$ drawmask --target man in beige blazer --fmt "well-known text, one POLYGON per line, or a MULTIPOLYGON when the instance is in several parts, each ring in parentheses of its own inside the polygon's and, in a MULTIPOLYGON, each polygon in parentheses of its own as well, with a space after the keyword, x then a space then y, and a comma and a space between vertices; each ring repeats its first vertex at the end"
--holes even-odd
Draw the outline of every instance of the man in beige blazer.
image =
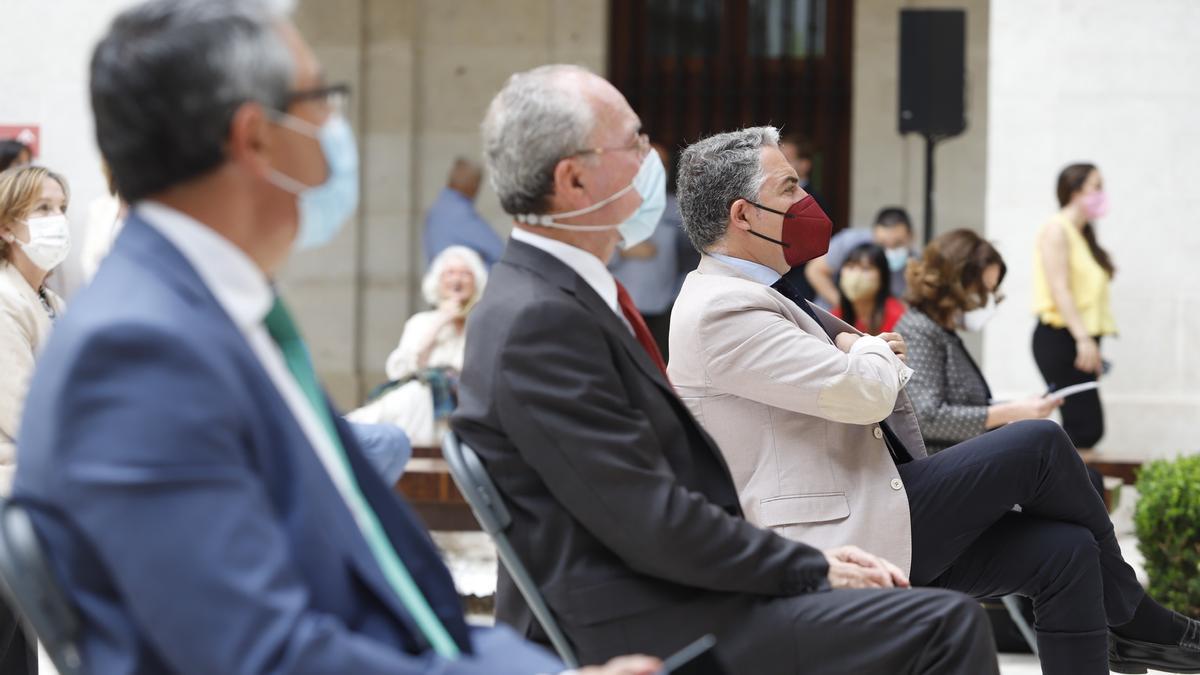
POLYGON ((1018 422, 927 458, 912 406, 902 389, 913 372, 904 362, 905 346, 899 335, 866 336, 807 302, 780 280, 786 271, 826 252, 831 231, 829 220, 802 188, 778 147, 777 129, 762 127, 712 136, 685 149, 680 162, 677 193, 686 233, 703 256, 697 270, 688 276, 672 312, 669 377, 697 419, 716 440, 729 464, 743 509, 751 522, 819 547, 854 544, 884 556, 908 571, 913 584, 951 588, 982 598, 1015 593, 1033 597, 1043 673, 1107 673, 1110 665, 1121 672, 1143 672, 1142 667, 1200 673, 1200 623, 1169 612, 1144 593, 1121 556, 1109 518, 1068 438, 1054 422, 1018 422))

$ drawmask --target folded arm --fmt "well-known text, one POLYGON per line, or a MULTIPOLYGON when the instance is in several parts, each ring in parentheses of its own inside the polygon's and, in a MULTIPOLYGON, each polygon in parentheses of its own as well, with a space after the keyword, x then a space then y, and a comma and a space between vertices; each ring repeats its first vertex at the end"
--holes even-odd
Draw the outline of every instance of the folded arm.
POLYGON ((700 340, 707 364, 706 374, 710 385, 717 390, 780 408, 847 424, 870 424, 883 420, 893 412, 908 369, 881 338, 862 335, 845 353, 823 337, 808 333, 782 314, 770 308, 755 306, 721 307, 708 308, 700 329, 700 340))

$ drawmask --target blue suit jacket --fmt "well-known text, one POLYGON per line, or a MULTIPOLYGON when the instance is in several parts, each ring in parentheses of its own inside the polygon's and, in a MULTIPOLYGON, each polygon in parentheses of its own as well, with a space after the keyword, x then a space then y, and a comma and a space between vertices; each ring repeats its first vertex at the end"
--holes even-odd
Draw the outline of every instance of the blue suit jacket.
POLYGON ((21 435, 14 498, 30 507, 58 574, 83 617, 85 662, 94 673, 388 673, 533 673, 560 670, 557 660, 504 629, 471 629, 465 623, 453 583, 425 531, 362 456, 348 427, 338 418, 338 430, 364 494, 426 598, 463 651, 464 658, 448 662, 435 655, 383 577, 340 494, 245 339, 179 251, 149 225, 132 216, 91 286, 80 293, 48 342, 29 392, 21 435))

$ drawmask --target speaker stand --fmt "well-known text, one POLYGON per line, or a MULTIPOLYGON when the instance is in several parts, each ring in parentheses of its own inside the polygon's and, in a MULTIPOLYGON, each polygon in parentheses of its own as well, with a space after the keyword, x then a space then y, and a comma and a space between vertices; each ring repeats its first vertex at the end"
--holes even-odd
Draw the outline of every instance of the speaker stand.
POLYGON ((933 216, 934 212, 934 156, 935 146, 942 138, 932 134, 923 134, 925 141, 925 187, 923 236, 925 246, 929 244, 933 236, 934 220, 933 216))

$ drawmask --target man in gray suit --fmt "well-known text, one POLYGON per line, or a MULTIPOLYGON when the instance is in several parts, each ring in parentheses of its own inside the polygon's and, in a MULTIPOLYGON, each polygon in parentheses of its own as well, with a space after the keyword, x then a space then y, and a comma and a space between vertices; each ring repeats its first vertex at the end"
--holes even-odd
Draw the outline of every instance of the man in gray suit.
MULTIPOLYGON (((565 632, 586 662, 633 651, 662 656, 709 632, 718 638, 718 656, 737 673, 997 673, 994 647, 977 605, 955 592, 901 589, 909 582, 896 566, 851 546, 822 551, 752 526, 743 516, 735 488, 719 450, 674 393, 644 321, 604 265, 619 244, 632 247, 649 235, 661 214, 665 177, 629 104, 612 85, 580 67, 547 66, 513 76, 491 104, 482 129, 489 172, 504 209, 517 221, 511 241, 468 325, 466 357, 454 430, 480 454, 513 514, 512 540, 565 632)), ((544 639, 509 580, 501 578, 496 615, 533 638, 544 639)))

